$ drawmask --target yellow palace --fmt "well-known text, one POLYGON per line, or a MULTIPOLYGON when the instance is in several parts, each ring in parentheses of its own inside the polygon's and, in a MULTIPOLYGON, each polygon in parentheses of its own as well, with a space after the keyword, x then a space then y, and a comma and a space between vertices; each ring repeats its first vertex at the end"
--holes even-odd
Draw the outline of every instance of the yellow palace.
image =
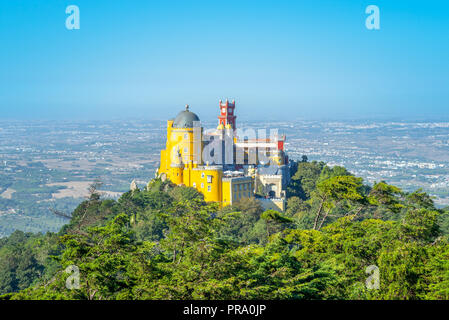
MULTIPOLYGON (((219 202, 221 207, 254 197, 258 183, 268 196, 260 198, 265 206, 283 210, 285 201, 285 193, 284 188, 286 180, 285 173, 288 168, 286 164, 288 160, 283 151, 283 140, 274 143, 267 140, 263 141, 266 147, 270 144, 272 151, 274 146, 271 157, 275 164, 276 174, 265 174, 258 169, 258 164, 247 164, 247 150, 245 150, 246 162, 238 165, 235 160, 235 152, 239 145, 237 138, 232 138, 232 155, 231 163, 223 161, 204 161, 203 156, 203 149, 208 143, 197 115, 189 110, 188 104, 185 110, 181 111, 175 118, 167 121, 167 137, 165 149, 161 150, 160 165, 156 175, 164 180, 168 179, 178 185, 183 185, 195 188, 204 195, 205 201, 219 202)), ((225 132, 235 132, 235 123, 236 117, 234 113, 235 102, 219 102, 220 111, 218 129, 208 136, 214 135, 224 145, 225 132)))

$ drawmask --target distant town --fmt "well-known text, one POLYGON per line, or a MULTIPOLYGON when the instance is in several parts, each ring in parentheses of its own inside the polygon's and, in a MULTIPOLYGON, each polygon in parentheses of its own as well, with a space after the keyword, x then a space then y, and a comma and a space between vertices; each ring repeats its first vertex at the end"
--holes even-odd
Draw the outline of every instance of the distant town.
MULTIPOLYGON (((105 198, 116 198, 129 189, 131 181, 135 180, 139 187, 145 186, 154 176, 160 160, 160 150, 164 148, 166 131, 166 121, 140 121, 60 121, 0 121, 0 237, 6 236, 16 229, 35 232, 57 231, 68 220, 54 214, 55 210, 69 214, 86 197, 88 186, 97 179, 103 182, 102 191, 105 198)), ((421 188, 433 195, 437 206, 449 206, 449 122, 386 122, 364 121, 331 122, 296 120, 281 122, 270 122, 270 127, 266 128, 266 123, 254 121, 237 123, 240 128, 269 129, 277 129, 279 133, 286 135, 285 150, 291 160, 300 160, 303 155, 307 155, 309 161, 325 161, 329 166, 342 165, 369 184, 383 180, 409 191, 421 188)), ((216 121, 202 122, 205 128, 216 128, 216 121)))

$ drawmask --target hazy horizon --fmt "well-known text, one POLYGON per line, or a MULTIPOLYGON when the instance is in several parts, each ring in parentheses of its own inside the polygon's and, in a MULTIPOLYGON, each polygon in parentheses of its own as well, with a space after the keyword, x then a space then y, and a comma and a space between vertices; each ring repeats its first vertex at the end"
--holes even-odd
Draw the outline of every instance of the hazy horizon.
MULTIPOLYGON (((294 115, 288 114, 289 118, 285 120, 285 115, 266 114, 262 114, 257 117, 253 114, 243 111, 238 110, 238 107, 236 111, 238 121, 249 122, 247 121, 265 122, 274 121, 278 122, 287 121, 317 121, 330 122, 334 121, 343 122, 379 122, 383 123, 388 122, 449 122, 449 115, 381 115, 371 116, 365 115, 325 116, 308 116, 294 115)), ((129 116, 113 114, 86 117, 78 116, 64 116, 54 117, 50 116, 32 117, 0 117, 0 121, 38 121, 55 121, 68 122, 72 121, 76 122, 105 121, 165 121, 175 117, 179 111, 185 110, 182 106, 178 109, 173 108, 173 112, 165 112, 158 116, 133 115, 129 116)), ((200 117, 200 121, 211 122, 217 121, 218 109, 215 115, 211 111, 203 112, 198 112, 191 108, 191 111, 196 113, 200 117)))

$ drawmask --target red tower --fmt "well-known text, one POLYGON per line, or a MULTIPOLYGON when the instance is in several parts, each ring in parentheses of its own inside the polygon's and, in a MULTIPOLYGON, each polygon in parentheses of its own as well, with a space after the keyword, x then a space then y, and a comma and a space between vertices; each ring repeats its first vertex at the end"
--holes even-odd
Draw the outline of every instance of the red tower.
POLYGON ((219 125, 221 124, 225 127, 228 123, 234 131, 236 127, 235 123, 236 117, 234 114, 235 104, 235 99, 231 102, 229 102, 227 98, 224 104, 221 99, 219 102, 220 112, 220 116, 218 117, 219 121, 219 125))

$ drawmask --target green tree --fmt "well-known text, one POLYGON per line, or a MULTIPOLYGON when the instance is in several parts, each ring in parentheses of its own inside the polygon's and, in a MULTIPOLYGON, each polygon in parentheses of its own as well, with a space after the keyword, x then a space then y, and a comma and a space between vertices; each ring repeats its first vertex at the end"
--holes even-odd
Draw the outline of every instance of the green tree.
POLYGON ((349 205, 353 203, 359 203, 365 200, 361 191, 362 187, 362 178, 357 178, 353 176, 336 176, 322 181, 317 184, 316 190, 312 196, 317 199, 319 203, 319 206, 314 219, 313 229, 320 230, 328 217, 331 214, 332 210, 342 204, 349 205))

